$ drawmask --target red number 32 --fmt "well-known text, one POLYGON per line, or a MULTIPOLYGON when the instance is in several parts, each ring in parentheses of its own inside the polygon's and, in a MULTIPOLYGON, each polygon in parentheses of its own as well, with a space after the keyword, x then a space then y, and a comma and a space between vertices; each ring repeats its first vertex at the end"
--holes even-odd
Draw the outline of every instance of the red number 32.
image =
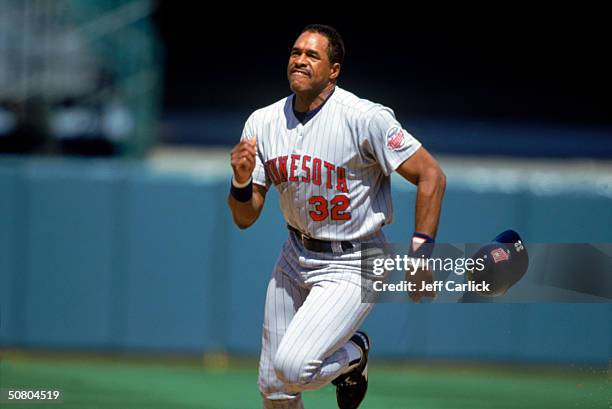
POLYGON ((309 214, 312 220, 319 222, 325 220, 329 215, 328 207, 331 205, 331 220, 349 220, 351 217, 351 213, 346 211, 350 204, 350 199, 344 195, 337 195, 328 202, 326 198, 322 196, 314 196, 309 199, 308 203, 314 206, 314 210, 309 211, 309 214))

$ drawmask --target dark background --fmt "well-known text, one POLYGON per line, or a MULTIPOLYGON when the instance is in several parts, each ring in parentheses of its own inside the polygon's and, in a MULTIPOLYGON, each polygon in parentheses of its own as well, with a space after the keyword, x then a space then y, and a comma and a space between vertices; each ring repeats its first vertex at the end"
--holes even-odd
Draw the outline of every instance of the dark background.
MULTIPOLYGON (((611 124, 609 95, 612 90, 610 75, 612 66, 608 60, 610 33, 598 19, 596 10, 587 16, 570 10, 561 19, 557 9, 535 16, 532 10, 498 11, 487 15, 478 13, 442 18, 436 13, 415 13, 390 9, 380 12, 360 11, 360 15, 352 16, 347 11, 318 13, 291 12, 281 9, 227 9, 201 10, 184 2, 159 1, 155 19, 165 51, 165 83, 164 106, 166 112, 205 111, 233 111, 247 113, 290 94, 284 74, 289 50, 303 25, 315 22, 329 24, 337 28, 344 37, 347 53, 339 85, 358 95, 384 104, 405 115, 530 120, 558 122, 611 124)), ((303 3, 299 6, 310 10, 321 5, 303 3)))

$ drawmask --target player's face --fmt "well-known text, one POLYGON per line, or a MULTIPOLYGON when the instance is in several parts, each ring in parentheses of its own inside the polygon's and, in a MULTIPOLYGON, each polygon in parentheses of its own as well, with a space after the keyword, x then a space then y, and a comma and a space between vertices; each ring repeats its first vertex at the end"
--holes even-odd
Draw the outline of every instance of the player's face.
POLYGON ((304 32, 298 38, 292 48, 289 60, 287 71, 288 78, 291 90, 296 93, 319 93, 328 85, 330 81, 335 80, 339 74, 340 64, 331 64, 328 55, 328 41, 327 37, 318 33, 308 32, 304 32))

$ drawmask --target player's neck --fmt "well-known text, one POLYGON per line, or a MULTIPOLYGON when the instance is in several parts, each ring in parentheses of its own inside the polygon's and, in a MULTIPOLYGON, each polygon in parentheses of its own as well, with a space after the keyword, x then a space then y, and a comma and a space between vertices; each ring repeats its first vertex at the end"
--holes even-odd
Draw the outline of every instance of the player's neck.
POLYGON ((329 83, 323 90, 316 94, 295 94, 294 109, 298 112, 309 112, 314 110, 321 106, 333 91, 335 87, 335 83, 329 83))

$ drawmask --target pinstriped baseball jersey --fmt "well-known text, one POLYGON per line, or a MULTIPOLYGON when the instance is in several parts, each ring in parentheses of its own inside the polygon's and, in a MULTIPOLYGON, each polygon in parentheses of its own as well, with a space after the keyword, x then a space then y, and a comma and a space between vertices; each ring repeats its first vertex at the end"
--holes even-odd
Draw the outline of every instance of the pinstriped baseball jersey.
POLYGON ((244 128, 242 138, 257 137, 257 157, 252 181, 267 188, 274 184, 280 195, 280 206, 287 223, 313 238, 332 241, 355 240, 375 234, 384 224, 392 223, 392 204, 390 190, 390 174, 422 145, 402 127, 391 109, 358 97, 336 86, 333 93, 312 118, 303 124, 297 119, 293 110, 293 95, 254 112, 248 119, 244 128))

